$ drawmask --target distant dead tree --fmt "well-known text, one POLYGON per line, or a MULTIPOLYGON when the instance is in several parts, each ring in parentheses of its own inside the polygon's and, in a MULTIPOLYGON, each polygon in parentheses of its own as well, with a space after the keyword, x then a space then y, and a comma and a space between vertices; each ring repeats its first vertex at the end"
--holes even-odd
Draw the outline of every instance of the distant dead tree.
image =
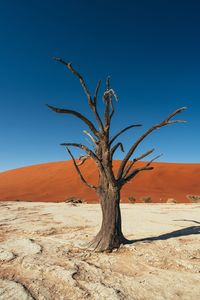
POLYGON ((158 156, 146 163, 141 167, 135 167, 135 163, 151 154, 156 149, 152 149, 131 160, 131 158, 137 148, 144 139, 155 130, 170 124, 184 122, 183 120, 172 120, 173 117, 187 108, 181 107, 172 113, 159 123, 154 125, 138 138, 132 145, 122 161, 117 173, 115 174, 113 170, 113 156, 116 150, 119 149, 124 152, 124 148, 122 142, 115 142, 119 136, 130 129, 141 126, 140 124, 133 124, 126 127, 111 137, 110 132, 111 122, 115 111, 113 101, 118 99, 114 91, 110 86, 110 78, 108 77, 106 81, 106 88, 103 97, 103 104, 105 108, 103 117, 101 117, 97 109, 97 97, 100 85, 100 79, 97 83, 94 96, 92 97, 83 78, 73 67, 71 63, 68 63, 61 59, 56 57, 54 59, 62 64, 70 70, 79 80, 88 101, 89 106, 95 116, 98 127, 80 112, 74 110, 55 107, 47 104, 50 109, 57 113, 74 115, 73 116, 78 118, 86 124, 90 131, 84 131, 88 136, 93 144, 95 150, 92 150, 85 145, 77 143, 63 143, 71 157, 76 170, 80 178, 84 184, 96 192, 100 201, 102 212, 102 222, 100 230, 94 239, 91 241, 90 246, 98 251, 111 251, 115 248, 119 248, 120 244, 125 244, 127 241, 122 232, 120 205, 120 192, 123 186, 141 172, 154 169, 151 163, 160 156, 158 156), (99 174, 99 181, 97 187, 86 180, 80 170, 80 166, 88 159, 92 159, 96 164, 99 174), (78 163, 70 151, 71 146, 79 148, 85 152, 85 155, 81 156, 78 163))

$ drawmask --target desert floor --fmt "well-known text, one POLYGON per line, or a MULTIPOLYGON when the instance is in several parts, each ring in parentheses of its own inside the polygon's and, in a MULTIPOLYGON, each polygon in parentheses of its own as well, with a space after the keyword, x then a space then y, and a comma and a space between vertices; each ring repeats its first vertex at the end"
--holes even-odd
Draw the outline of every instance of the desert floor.
POLYGON ((122 204, 123 229, 125 236, 134 242, 111 253, 96 253, 84 249, 85 243, 91 240, 99 228, 101 220, 101 212, 98 204, 79 204, 75 206, 66 203, 0 202, 0 300, 44 299, 48 300, 75 299, 109 299, 146 299, 150 300, 163 299, 190 299, 195 300, 200 299, 200 205, 196 204, 187 205, 181 204, 122 204))

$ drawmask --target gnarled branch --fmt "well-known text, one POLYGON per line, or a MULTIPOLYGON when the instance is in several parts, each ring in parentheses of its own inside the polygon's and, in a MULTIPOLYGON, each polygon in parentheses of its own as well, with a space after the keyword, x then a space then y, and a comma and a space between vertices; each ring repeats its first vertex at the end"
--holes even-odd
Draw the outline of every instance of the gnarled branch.
POLYGON ((96 154, 86 146, 82 144, 74 143, 62 143, 61 146, 67 146, 65 147, 71 146, 79 148, 85 151, 95 162, 98 166, 101 171, 104 172, 105 172, 104 168, 101 161, 100 160, 96 154))
POLYGON ((123 178, 125 178, 131 169, 134 164, 138 161, 151 154, 155 149, 154 148, 146 152, 140 156, 132 160, 125 170, 124 169, 123 178))
POLYGON ((80 149, 85 151, 95 162, 99 162, 99 159, 98 158, 92 150, 91 150, 86 146, 82 144, 74 143, 63 143, 59 145, 64 146, 72 146, 77 148, 81 148, 80 149))
POLYGON ((55 60, 66 66, 79 80, 82 87, 87 97, 89 105, 93 112, 101 129, 103 130, 103 125, 100 117, 97 111, 96 103, 97 95, 100 83, 100 81, 98 81, 96 90, 95 92, 94 101, 93 101, 88 89, 82 76, 79 72, 78 72, 72 67, 72 63, 68 63, 66 62, 62 59, 58 57, 54 57, 54 61, 55 60))
POLYGON ((118 147, 120 147, 121 151, 124 152, 124 150, 123 146, 121 142, 118 143, 111 149, 110 156, 112 160, 114 154, 118 147))
POLYGON ((75 164, 77 164, 77 166, 79 166, 83 165, 86 160, 90 159, 90 156, 88 155, 83 155, 79 157, 79 161, 81 162, 75 164))
POLYGON ((57 113, 70 114, 75 116, 82 120, 83 122, 87 124, 87 125, 96 137, 100 136, 99 135, 97 130, 91 121, 83 115, 76 111, 67 109, 58 108, 47 104, 48 107, 52 110, 57 113))
POLYGON ((110 123, 115 111, 114 108, 112 97, 114 97, 117 102, 118 100, 118 98, 114 90, 110 88, 110 76, 108 76, 106 82, 106 89, 104 93, 103 98, 105 100, 106 106, 104 116, 104 128, 108 130, 110 125, 110 123))
POLYGON ((96 105, 98 92, 99 90, 100 85, 101 81, 99 80, 98 80, 95 91, 93 99, 95 105, 96 105))
POLYGON ((131 173, 122 179, 121 180, 121 185, 124 185, 125 184, 133 178, 140 172, 142 171, 151 170, 155 168, 150 166, 152 162, 159 158, 161 156, 162 156, 162 154, 157 156, 150 161, 144 166, 139 168, 134 169, 131 173))
POLYGON ((86 85, 82 76, 72 67, 72 63, 71 62, 69 63, 58 57, 53 57, 54 60, 59 62, 64 65, 78 78, 83 89, 88 99, 89 104, 91 105, 92 101, 92 99, 88 89, 86 85))
POLYGON ((98 123, 100 129, 103 131, 103 124, 100 116, 97 110, 97 97, 101 81, 99 80, 98 79, 97 85, 96 87, 94 96, 93 101, 90 106, 95 116, 98 123))
POLYGON ((124 170, 125 166, 135 150, 142 141, 152 132, 157 129, 167 125, 170 124, 184 122, 186 121, 180 120, 176 120, 170 121, 172 117, 186 109, 186 107, 183 107, 178 109, 171 114, 160 123, 153 126, 144 133, 132 146, 123 160, 120 166, 117 177, 120 180, 122 177, 124 170))
POLYGON ((76 162, 71 152, 67 146, 67 150, 72 159, 73 163, 78 174, 82 182, 90 188, 94 189, 98 188, 93 185, 87 182, 85 178, 83 176, 77 164, 76 163, 76 162))
POLYGON ((112 98, 111 96, 110 103, 111 110, 110 115, 110 120, 111 120, 113 116, 115 111, 112 99, 112 98))
POLYGON ((132 124, 134 125, 127 126, 127 127, 123 129, 113 137, 111 139, 109 144, 111 145, 115 140, 116 139, 123 133, 128 130, 134 127, 139 127, 143 125, 140 124, 132 124))
POLYGON ((92 141, 94 144, 95 146, 97 143, 97 141, 95 139, 88 131, 84 130, 83 129, 83 133, 85 133, 88 137, 89 135, 89 137, 92 141))
POLYGON ((108 133, 110 125, 110 95, 108 91, 110 90, 110 76, 108 76, 106 80, 106 91, 104 92, 103 99, 105 100, 105 104, 106 106, 105 105, 104 120, 104 130, 108 133))

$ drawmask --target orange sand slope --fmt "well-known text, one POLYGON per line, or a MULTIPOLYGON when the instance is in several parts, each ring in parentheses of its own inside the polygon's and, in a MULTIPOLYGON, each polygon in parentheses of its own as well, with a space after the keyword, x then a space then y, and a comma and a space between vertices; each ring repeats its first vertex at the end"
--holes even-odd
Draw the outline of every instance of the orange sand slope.
MULTIPOLYGON (((51 202, 61 202, 72 196, 80 197, 86 201, 92 203, 97 202, 97 198, 94 192, 85 186, 80 180, 73 166, 72 161, 56 162, 30 166, 16 169, 0 173, 0 200, 50 201, 51 202)), ((166 199, 173 198, 180 202, 189 202, 186 197, 187 194, 200 195, 200 164, 187 164, 165 163, 152 163, 155 169, 151 171, 144 171, 139 174, 129 183, 123 189, 121 195, 122 202, 127 202, 129 196, 135 197, 139 201, 142 196, 151 196, 153 202, 166 202, 166 199)), ((90 160, 81 167, 82 172, 89 182, 97 184, 98 174, 95 166, 90 160)), ((114 161, 114 168, 119 167, 120 161, 114 161)), ((144 164, 141 161, 137 166, 144 164)))

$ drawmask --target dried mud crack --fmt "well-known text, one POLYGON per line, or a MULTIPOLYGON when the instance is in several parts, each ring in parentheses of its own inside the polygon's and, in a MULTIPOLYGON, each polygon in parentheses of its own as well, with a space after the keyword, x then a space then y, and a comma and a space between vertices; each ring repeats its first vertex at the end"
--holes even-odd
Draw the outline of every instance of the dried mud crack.
POLYGON ((133 240, 132 244, 126 245, 112 253, 98 253, 86 250, 83 245, 87 243, 98 232, 101 215, 99 205, 85 205, 74 207, 61 203, 39 203, 22 203, 18 202, 1 205, 0 228, 0 300, 21 300, 25 299, 48 300, 80 300, 84 299, 95 300, 129 300, 136 299, 140 300, 173 299, 187 300, 200 298, 200 251, 199 247, 200 235, 190 230, 199 220, 200 206, 187 206, 177 206, 125 205, 122 211, 124 222, 124 232, 128 238, 133 240), (176 236, 178 231, 189 234, 176 236), (169 237, 163 240, 162 236, 167 233, 169 237), (149 241, 148 237, 155 237, 149 241))

